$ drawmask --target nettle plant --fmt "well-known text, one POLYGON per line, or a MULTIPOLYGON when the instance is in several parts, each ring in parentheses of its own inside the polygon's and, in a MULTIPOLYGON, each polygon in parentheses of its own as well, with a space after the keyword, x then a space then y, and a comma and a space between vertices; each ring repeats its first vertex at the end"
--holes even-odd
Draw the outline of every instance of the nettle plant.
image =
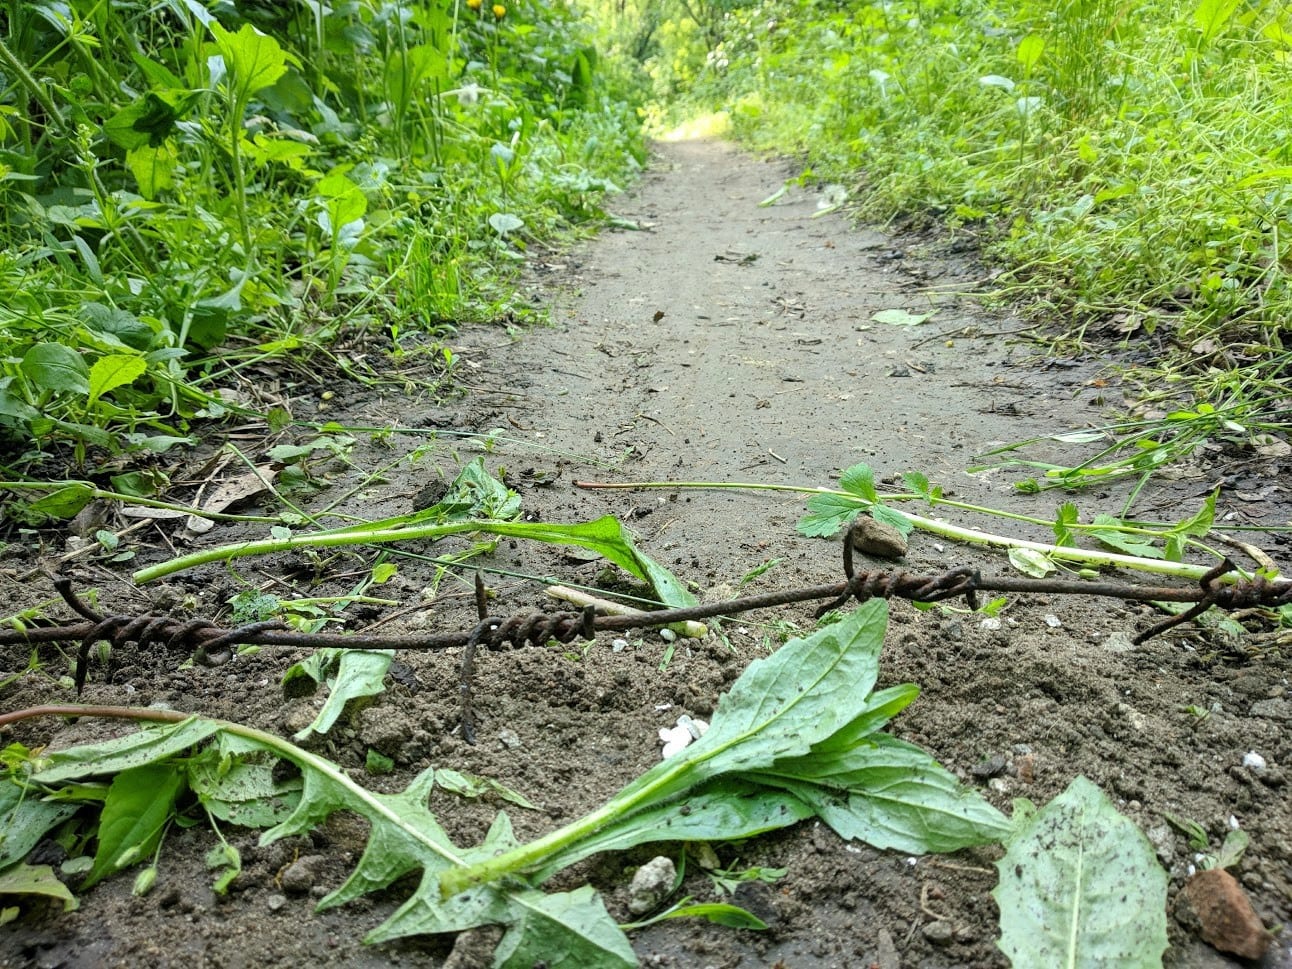
POLYGON ((326 343, 346 326, 380 317, 405 334, 471 316, 498 316, 502 290, 489 284, 534 237, 599 214, 597 201, 635 161, 637 133, 600 74, 584 30, 560 3, 526 3, 521 10, 428 2, 351 4, 340 8, 224 3, 210 9, 194 0, 107 5, 79 2, 12 4, 0 53, 0 202, 8 215, 0 232, 0 433, 31 441, 59 437, 98 447, 165 446, 184 436, 189 419, 223 412, 216 392, 236 382, 239 365, 326 343), (411 274, 417 299, 397 298, 411 274))

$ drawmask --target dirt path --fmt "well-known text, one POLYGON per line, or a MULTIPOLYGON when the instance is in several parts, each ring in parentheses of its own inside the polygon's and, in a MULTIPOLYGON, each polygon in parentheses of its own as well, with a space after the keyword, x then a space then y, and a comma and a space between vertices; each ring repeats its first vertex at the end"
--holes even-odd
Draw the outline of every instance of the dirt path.
MULTIPOLYGON (((753 588, 789 588, 837 576, 838 543, 796 536, 802 496, 724 492, 590 492, 571 487, 575 478, 703 480, 823 485, 860 460, 884 477, 916 469, 964 500, 1049 517, 1060 499, 1016 496, 1011 473, 965 474, 972 456, 996 444, 1078 426, 1102 413, 1098 360, 1043 364, 1029 348, 986 335, 1022 327, 944 294, 967 290, 983 271, 945 239, 935 244, 852 229, 837 214, 814 220, 816 195, 799 189, 760 209, 789 173, 719 143, 661 144, 653 169, 616 210, 644 230, 613 232, 535 267, 534 298, 552 306, 553 325, 510 342, 496 330, 465 333, 459 349, 470 395, 449 404, 370 396, 326 415, 340 422, 505 431, 486 461, 522 487, 527 519, 576 522, 613 512, 635 529, 643 548, 713 599, 728 594, 752 568, 779 559, 753 588), (877 310, 936 314, 916 328, 872 322, 877 310)), ((1130 647, 1156 614, 1118 603, 1017 596, 999 622, 895 604, 880 685, 915 681, 924 694, 892 727, 1007 808, 1015 796, 1045 803, 1080 773, 1097 782, 1152 839, 1178 890, 1192 856, 1184 839, 1163 820, 1166 812, 1197 820, 1217 839, 1234 818, 1252 838, 1238 873, 1268 926, 1292 917, 1292 811, 1286 795, 1288 661, 1275 653, 1242 661, 1193 630, 1130 647), (1269 764, 1259 775, 1241 765, 1253 749, 1269 764)), ((370 748, 394 758, 397 772, 374 782, 394 791, 428 763, 484 774, 520 790, 545 810, 514 813, 518 836, 534 836, 595 806, 658 758, 657 731, 684 713, 703 717, 749 662, 778 643, 790 623, 811 628, 806 609, 726 623, 726 639, 668 645, 654 633, 580 652, 532 649, 482 657, 477 693, 482 742, 471 748, 455 736, 454 656, 410 656, 420 690, 395 684, 323 746, 324 752, 357 769, 370 748)), ((403 899, 400 891, 315 916, 312 902, 344 879, 362 846, 362 833, 333 822, 314 837, 257 849, 253 834, 239 836, 246 869, 227 899, 211 894, 201 831, 176 832, 169 841, 157 890, 135 900, 127 876, 96 887, 75 914, 25 921, 0 938, 0 965, 442 965, 453 940, 424 939, 365 949, 357 941, 403 899), (303 878, 281 878, 300 859, 310 860, 303 878)), ((635 935, 637 953, 650 966, 999 966, 992 851, 916 860, 843 843, 823 826, 807 825, 740 846, 717 846, 723 866, 786 868, 777 884, 745 883, 734 899, 773 925, 761 935, 693 923, 666 923, 635 935)), ((284 731, 309 721, 315 700, 284 700, 276 682, 294 656, 266 650, 229 670, 179 669, 163 657, 127 659, 112 684, 95 672, 88 702, 168 705, 284 731)), ((410 496, 472 455, 438 453, 353 501, 357 511, 407 512, 410 496)), ((502 543, 489 565, 594 584, 602 565, 515 543, 502 543)), ((1004 559, 915 534, 905 565, 927 573, 966 563, 1005 573, 1004 559)), ((624 921, 628 868, 651 857, 647 851, 580 865, 565 887, 590 878, 624 921)), ((1202 471, 1136 506, 1143 517, 1177 518, 1216 486, 1219 471, 1202 471)), ((496 808, 437 794, 431 805, 458 843, 477 843, 496 808)), ((197 595, 211 609, 239 587, 214 569, 172 582, 171 593, 197 595)), ((1173 923, 1169 966, 1232 965, 1173 923)), ((515 579, 493 578, 500 615, 546 603, 540 587, 515 579)), ((462 587, 447 579, 431 616, 437 629, 463 628, 470 617, 462 587)), ((17 737, 64 747, 108 728, 41 723, 17 737)), ((416 602, 435 570, 406 562, 387 594, 416 602)), ((50 700, 55 687, 30 676, 0 699, 6 709, 50 700)), ((1286 521, 1287 506, 1251 506, 1222 496, 1223 513, 1286 521)), ((1086 513, 1117 510, 1116 494, 1077 498, 1086 513)), ((1049 531, 965 519, 969 523, 1046 541, 1049 531)), ((100 567, 82 567, 80 578, 127 595, 100 567)), ((376 447, 349 455, 361 469, 390 459, 376 447)), ((713 898, 708 877, 692 872, 684 891, 713 898)), ((0 671, 25 664, 26 651, 0 652, 0 671)), ((311 595, 347 587, 327 571, 311 595)), ((474 964, 466 942, 449 958, 456 967, 474 964)), ((1292 965, 1285 940, 1266 964, 1292 965)), ((217 528, 209 542, 240 538, 237 527, 217 528)), ((169 552, 141 550, 141 563, 166 558, 169 552)))

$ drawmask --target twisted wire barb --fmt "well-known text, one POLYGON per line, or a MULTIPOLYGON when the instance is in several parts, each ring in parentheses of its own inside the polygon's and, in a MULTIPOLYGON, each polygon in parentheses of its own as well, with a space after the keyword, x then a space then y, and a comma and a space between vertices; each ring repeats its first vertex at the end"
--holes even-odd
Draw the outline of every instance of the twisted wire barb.
POLYGON ((367 633, 308 633, 290 630, 277 620, 225 628, 205 619, 182 620, 165 615, 100 615, 76 595, 68 578, 56 579, 54 587, 83 622, 0 631, 0 645, 52 642, 79 643, 75 676, 78 694, 84 687, 90 651, 95 643, 105 641, 117 648, 133 642, 141 649, 156 645, 192 651, 201 662, 219 663, 232 645, 251 645, 409 650, 437 650, 465 646, 460 689, 465 724, 470 722, 470 682, 476 650, 592 639, 597 632, 630 630, 712 618, 807 601, 830 600, 816 611, 817 617, 854 599, 861 601, 877 597, 933 602, 964 596, 969 606, 976 609, 978 592, 1073 594, 1141 601, 1193 603, 1192 608, 1157 624, 1133 639, 1138 644, 1193 619, 1213 607, 1229 610, 1254 607, 1277 608, 1292 603, 1292 581, 1256 575, 1220 581, 1238 568, 1227 558, 1204 575, 1196 586, 1151 586, 1081 580, 982 576, 975 568, 959 567, 931 576, 878 569, 856 571, 851 530, 843 544, 845 581, 741 597, 723 602, 624 615, 595 615, 591 606, 579 612, 534 612, 503 618, 488 618, 483 584, 477 579, 477 607, 480 620, 471 630, 425 635, 382 635, 367 633))

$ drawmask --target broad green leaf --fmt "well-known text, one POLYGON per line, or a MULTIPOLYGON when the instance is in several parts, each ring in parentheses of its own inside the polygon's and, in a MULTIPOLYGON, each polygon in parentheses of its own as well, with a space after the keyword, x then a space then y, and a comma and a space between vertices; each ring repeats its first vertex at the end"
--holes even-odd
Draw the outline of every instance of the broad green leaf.
POLYGON ((299 778, 275 780, 273 763, 219 760, 200 758, 190 763, 188 771, 188 786, 210 813, 221 820, 247 828, 267 828, 284 820, 299 803, 302 784, 299 778))
POLYGON ((792 640, 772 655, 752 663, 719 702, 709 729, 699 740, 647 772, 625 788, 616 799, 627 799, 639 791, 649 791, 654 804, 721 774, 767 768, 782 758, 802 755, 852 721, 866 708, 866 698, 875 681, 887 618, 887 602, 872 599, 843 618, 806 638, 792 640))
POLYGON ((43 767, 30 777, 33 782, 44 785, 105 775, 160 762, 175 754, 185 752, 217 731, 220 724, 207 720, 190 718, 178 723, 159 727, 149 727, 112 740, 48 754, 43 767))
POLYGON ((1076 542, 1071 527, 1079 522, 1079 514, 1076 505, 1071 502, 1066 502, 1059 507, 1052 527, 1056 538, 1056 545, 1063 547, 1075 546, 1076 542))
POLYGON ((172 188, 175 182, 174 173, 179 163, 178 150, 173 143, 168 142, 157 146, 143 146, 131 149, 127 152, 126 161, 139 187, 140 193, 145 199, 154 200, 162 191, 172 188))
POLYGON ((1171 530, 1174 534, 1193 536, 1204 536, 1211 530, 1214 523, 1216 501, 1218 496, 1218 489, 1209 494, 1202 507, 1193 515, 1175 525, 1171 530))
POLYGON ((1025 73, 1030 74, 1039 62, 1045 48, 1045 41, 1042 35, 1035 33, 1030 33, 1020 40, 1016 50, 1016 56, 1025 73))
POLYGON ((298 742, 306 738, 312 733, 326 734, 340 716, 347 702, 361 697, 377 695, 384 691, 384 679, 394 655, 392 650, 363 650, 342 648, 336 650, 336 672, 326 680, 330 690, 326 701, 313 722, 293 736, 298 742))
POLYGON ((252 94, 275 83, 285 73, 289 60, 296 64, 296 58, 286 53, 275 39, 260 32, 249 24, 244 25, 234 34, 215 21, 207 25, 224 59, 226 70, 232 73, 236 100, 242 103, 252 94))
POLYGON ((72 348, 59 343, 37 343, 26 351, 19 366, 25 376, 36 386, 42 390, 86 394, 89 390, 89 369, 82 355, 72 348))
POLYGON ((1158 969, 1167 945, 1166 920, 1167 875, 1157 862, 1152 846, 1134 824, 1120 815, 1097 786, 1079 775, 1054 801, 1024 820, 997 866, 1000 880, 993 893, 1000 910, 1001 937, 997 944, 1016 966, 1115 967, 1119 969, 1158 969))
POLYGON ((151 764, 122 771, 113 778, 101 813, 98 830, 98 843, 93 866, 82 887, 86 889, 108 875, 144 860, 154 851, 166 824, 172 816, 175 801, 184 786, 184 769, 171 761, 151 764))
POLYGON ((65 912, 77 910, 79 904, 65 884, 60 880, 50 866, 17 864, 0 872, 0 895, 39 895, 61 900, 65 912))
POLYGON ((1201 0, 1193 14, 1194 22, 1201 33, 1201 38, 1204 43, 1209 43, 1217 37, 1228 24, 1240 5, 1240 0, 1201 0))
POLYGON ((851 748, 818 752, 816 748, 806 756, 779 760, 771 769, 753 773, 751 778, 783 787, 814 808, 819 817, 844 839, 858 839, 876 847, 916 854, 953 851, 971 845, 1000 841, 1013 830, 1008 819, 973 790, 966 788, 924 750, 885 734, 875 734, 851 748))
POLYGON ((95 490, 91 485, 79 482, 75 482, 53 491, 30 503, 26 507, 27 514, 39 518, 50 518, 63 520, 72 518, 93 500, 95 490))
POLYGON ((1042 578, 1057 568, 1050 558, 1043 553, 1033 549, 1020 547, 1011 547, 1008 551, 1008 557, 1011 564, 1018 570, 1026 575, 1036 578, 1042 578))
POLYGON ((346 176, 345 171, 348 166, 339 166, 317 183, 316 191, 323 202, 327 223, 323 228, 334 235, 339 234, 344 227, 361 219, 367 211, 367 199, 360 187, 346 176))
POLYGON ((601 899, 591 886, 585 885, 570 893, 546 894, 536 891, 514 893, 509 899, 516 918, 509 926, 495 953, 493 965, 499 969, 531 969, 539 963, 551 969, 618 969, 633 969, 640 964, 627 938, 607 912, 601 899))
POLYGON ((1165 556, 1163 550, 1153 545, 1154 537, 1125 531, 1122 520, 1112 516, 1102 514, 1095 517, 1088 535, 1119 552, 1143 558, 1161 559, 1165 556))
POLYGON ((524 220, 510 213, 494 213, 488 217, 489 226, 502 237, 509 233, 524 228, 524 220))
POLYGON ((870 317, 873 321, 890 325, 911 326, 919 325, 927 321, 933 313, 915 314, 902 309, 889 309, 876 312, 870 317))
POLYGON ((559 871, 595 854, 608 851, 622 851, 643 844, 665 841, 737 841, 788 826, 813 816, 813 809, 789 791, 772 789, 760 784, 721 778, 695 791, 688 792, 670 801, 622 816, 570 848, 553 854, 533 875, 534 884, 540 884, 559 871))
POLYGON ((855 718, 826 739, 813 747, 814 755, 850 749, 865 738, 883 728, 890 720, 913 702, 919 695, 919 687, 914 684, 900 684, 871 694, 855 718))
POLYGON ((914 531, 914 526, 908 517, 899 510, 886 505, 875 503, 870 510, 871 516, 877 521, 889 525, 894 528, 904 536, 908 536, 914 531))
POLYGON ((102 395, 118 387, 129 384, 147 371, 147 365, 142 357, 129 354, 113 354, 102 357, 94 363, 89 372, 89 404, 93 405, 102 395))
POLYGON ((27 790, 7 778, 0 777, 0 870, 22 860, 48 832, 55 828, 78 810, 78 805, 71 803, 60 803, 43 800, 40 790, 35 789, 27 790))
POLYGON ((858 463, 844 470, 840 476, 839 481, 840 489, 872 503, 879 501, 874 484, 874 470, 864 463, 858 463))
POLYGON ((796 528, 799 533, 808 537, 829 537, 834 535, 870 505, 865 499, 854 498, 828 493, 823 493, 810 496, 806 503, 807 513, 798 522, 796 528))
POLYGON ((110 334, 126 346, 141 352, 149 349, 155 337, 153 329, 129 312, 97 302, 84 302, 80 307, 78 315, 88 328, 100 334, 110 334))

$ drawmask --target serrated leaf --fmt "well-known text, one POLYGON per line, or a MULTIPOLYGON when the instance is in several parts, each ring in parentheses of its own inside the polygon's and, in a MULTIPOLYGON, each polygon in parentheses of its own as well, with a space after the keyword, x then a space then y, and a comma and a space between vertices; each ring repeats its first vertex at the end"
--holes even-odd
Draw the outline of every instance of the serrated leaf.
POLYGON ((275 780, 273 764, 238 761, 228 764, 212 759, 197 759, 189 764, 188 786, 211 814, 221 820, 247 828, 267 828, 284 820, 298 804, 302 785, 299 778, 275 780))
POLYGON ((1042 578, 1057 568, 1048 556, 1034 549, 1017 547, 1011 547, 1008 551, 1008 557, 1011 564, 1019 571, 1026 575, 1037 578, 1042 578))
POLYGON ((842 490, 872 503, 877 502, 878 498, 874 483, 874 473, 872 468, 864 463, 859 463, 849 467, 842 472, 839 479, 839 485, 842 490))
POLYGON ((111 354, 100 357, 89 370, 88 391, 88 398, 91 405, 97 401, 102 395, 118 387, 129 384, 147 371, 147 365, 142 357, 128 354, 111 354))
POLYGON ((874 504, 870 510, 871 516, 877 521, 888 525, 894 528, 904 537, 908 537, 914 530, 914 526, 908 517, 899 510, 882 504, 874 504))
POLYGON ((514 893, 510 900, 516 917, 509 926, 495 953, 493 965, 498 969, 529 969, 541 963, 550 969, 619 969, 634 969, 639 962, 627 938, 607 912, 599 896, 589 885, 568 893, 546 894, 537 891, 514 893))
POLYGON ((224 58, 225 68, 233 74, 236 100, 243 101, 252 94, 275 83, 286 72, 289 59, 295 63, 295 58, 287 54, 275 39, 262 33, 249 24, 245 24, 235 33, 229 31, 215 20, 207 25, 224 58))
POLYGON ((796 528, 799 533, 808 537, 832 537, 867 507, 868 503, 863 500, 829 493, 823 493, 810 496, 806 503, 808 513, 798 520, 796 528))
POLYGON ((1146 837, 1129 821, 1120 815, 1098 787, 1079 775, 1062 794, 1024 821, 997 866, 1001 880, 993 893, 1000 910, 1001 937, 997 944, 1016 966, 1117 967, 1124 969, 1158 968, 1167 945, 1166 922, 1167 877, 1146 837))
POLYGON ((165 826, 172 816, 175 801, 184 784, 184 769, 171 761, 146 765, 119 772, 113 779, 101 813, 98 830, 98 843, 93 866, 82 887, 88 888, 106 876, 147 858, 156 847, 165 826))

